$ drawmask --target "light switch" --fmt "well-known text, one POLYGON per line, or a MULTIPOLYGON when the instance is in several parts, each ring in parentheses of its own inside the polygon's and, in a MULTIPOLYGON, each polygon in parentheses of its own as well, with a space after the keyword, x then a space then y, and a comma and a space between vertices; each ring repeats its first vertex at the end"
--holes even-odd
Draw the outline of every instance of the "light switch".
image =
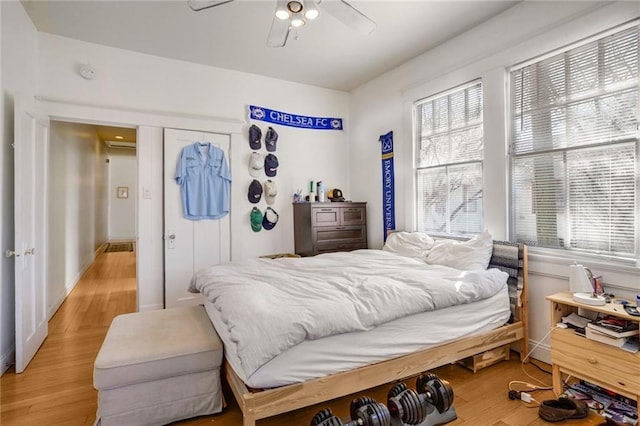
POLYGON ((146 199, 150 199, 152 198, 152 194, 151 189, 147 187, 143 187, 143 198, 146 199))

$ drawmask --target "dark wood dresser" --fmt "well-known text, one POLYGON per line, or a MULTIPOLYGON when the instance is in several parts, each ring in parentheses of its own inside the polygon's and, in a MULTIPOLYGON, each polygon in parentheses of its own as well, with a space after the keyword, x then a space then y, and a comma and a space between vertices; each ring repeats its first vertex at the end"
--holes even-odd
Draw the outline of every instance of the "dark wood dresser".
POLYGON ((302 256, 311 256, 323 253, 342 251, 349 251, 363 248, 367 248, 366 209, 366 202, 327 202, 325 203, 293 203, 294 213, 294 225, 295 253, 302 256))

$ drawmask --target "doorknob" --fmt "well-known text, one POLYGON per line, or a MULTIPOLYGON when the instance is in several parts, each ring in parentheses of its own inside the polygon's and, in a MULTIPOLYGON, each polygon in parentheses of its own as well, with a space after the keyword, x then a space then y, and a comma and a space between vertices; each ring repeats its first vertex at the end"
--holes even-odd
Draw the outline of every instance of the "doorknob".
POLYGON ((6 250, 5 253, 5 257, 7 258, 14 257, 20 257, 20 254, 18 254, 13 250, 6 250))
POLYGON ((174 249, 175 247, 175 243, 176 239, 175 230, 168 230, 168 234, 167 239, 168 239, 167 246, 168 249, 174 249))

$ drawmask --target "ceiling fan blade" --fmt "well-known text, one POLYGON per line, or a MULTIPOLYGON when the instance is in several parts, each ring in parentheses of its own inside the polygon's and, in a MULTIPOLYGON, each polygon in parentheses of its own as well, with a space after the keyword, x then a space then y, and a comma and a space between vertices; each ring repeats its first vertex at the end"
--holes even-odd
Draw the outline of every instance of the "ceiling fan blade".
POLYGON ((377 26, 376 23, 346 1, 344 0, 322 0, 318 3, 322 9, 349 27, 353 29, 368 35, 375 30, 377 26))
POLYGON ((191 9, 195 11, 199 11, 210 8, 228 3, 235 0, 188 0, 188 4, 191 9))
POLYGON ((291 29, 290 20, 282 20, 274 16, 269 34, 267 40, 267 45, 273 47, 284 47, 287 41, 291 29))

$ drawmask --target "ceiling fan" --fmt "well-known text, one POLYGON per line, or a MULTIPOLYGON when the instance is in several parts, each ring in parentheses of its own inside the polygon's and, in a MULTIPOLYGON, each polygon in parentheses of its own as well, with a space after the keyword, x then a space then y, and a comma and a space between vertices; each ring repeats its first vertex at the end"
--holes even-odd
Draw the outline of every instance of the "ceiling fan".
MULTIPOLYGON (((267 45, 274 47, 284 47, 292 28, 300 27, 318 17, 321 11, 333 16, 347 26, 365 34, 370 34, 376 27, 376 23, 346 1, 342 0, 277 0, 276 6, 270 31, 267 40, 267 45)), ((187 0, 190 8, 195 11, 199 11, 226 4, 235 0, 187 0)))

